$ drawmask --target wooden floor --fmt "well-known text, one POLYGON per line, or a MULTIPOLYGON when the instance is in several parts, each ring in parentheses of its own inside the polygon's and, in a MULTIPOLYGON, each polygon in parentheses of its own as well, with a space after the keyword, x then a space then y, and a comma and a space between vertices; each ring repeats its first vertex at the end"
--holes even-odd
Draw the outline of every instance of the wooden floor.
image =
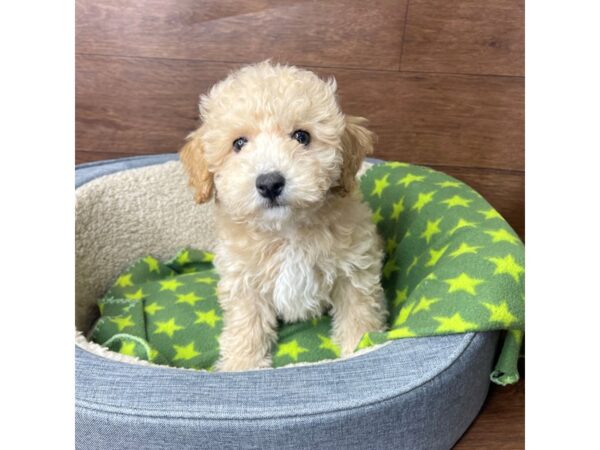
MULTIPOLYGON (((319 2, 304 0, 76 0, 76 163, 134 155, 178 151, 186 134, 197 126, 197 96, 238 66, 268 58, 309 68, 324 76, 336 76, 344 112, 367 117, 379 138, 376 157, 427 165, 445 171, 475 187, 505 216, 519 235, 524 236, 524 0, 331 0, 319 2)), ((519 449, 524 447, 524 388, 522 382, 514 388, 494 388, 479 418, 456 447, 463 449, 519 449)))

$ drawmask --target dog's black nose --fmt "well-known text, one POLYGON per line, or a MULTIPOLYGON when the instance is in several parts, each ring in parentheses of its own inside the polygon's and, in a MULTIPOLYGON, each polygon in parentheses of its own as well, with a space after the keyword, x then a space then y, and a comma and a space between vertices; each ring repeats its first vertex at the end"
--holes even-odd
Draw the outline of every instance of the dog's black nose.
POLYGON ((285 185, 285 179, 280 172, 275 171, 268 173, 259 175, 256 180, 256 187, 260 195, 271 200, 273 200, 281 194, 285 185))

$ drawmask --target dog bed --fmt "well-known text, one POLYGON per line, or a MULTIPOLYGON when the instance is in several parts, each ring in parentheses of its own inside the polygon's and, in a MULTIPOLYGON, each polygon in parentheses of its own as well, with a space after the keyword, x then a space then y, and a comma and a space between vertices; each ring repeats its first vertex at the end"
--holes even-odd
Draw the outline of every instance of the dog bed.
MULTIPOLYGON (((375 347, 385 336, 374 334, 363 339, 364 349, 351 358, 320 363, 240 373, 210 373, 163 367, 128 356, 121 340, 117 348, 123 353, 112 352, 86 340, 81 333, 77 334, 76 361, 77 443, 79 448, 306 448, 450 448, 473 419, 485 397, 498 333, 487 332, 414 339, 406 338, 375 347)), ((186 245, 211 251, 214 237, 211 219, 211 205, 194 205, 187 189, 185 177, 174 154, 88 164, 77 167, 77 227, 76 325, 80 332, 87 332, 97 317, 96 303, 133 258, 151 255, 164 260, 186 245), (199 228, 204 232, 193 236, 185 231, 199 228)), ((364 193, 380 200, 386 192, 385 174, 364 193)), ((374 219, 382 229, 395 212, 374 208, 374 219)), ((397 292, 388 275, 395 272, 388 264, 384 274, 384 288, 397 292)), ((395 307, 422 299, 394 295, 395 307)), ((387 244, 390 255, 411 239, 400 239, 399 245, 387 244)), ((405 317, 396 329, 415 330, 405 317)), ((483 220, 495 220, 487 208, 481 212, 483 220)), ((444 254, 438 257, 425 252, 423 258, 436 258, 442 267, 444 254)), ((457 228, 452 234, 468 232, 468 225, 457 228)), ((421 274, 420 278, 433 282, 441 280, 421 274)), ((494 299, 479 300, 494 306, 494 299)), ((514 282, 522 283, 519 270, 514 282)), ((494 312, 483 304, 482 311, 494 312)), ((452 259, 449 247, 445 258, 452 259)), ((452 201, 460 209, 459 198, 452 201)), ((500 279, 515 277, 505 273, 500 279)), ((415 178, 408 185, 423 181, 415 178)), ((453 189, 449 184, 438 189, 453 189)), ((208 322, 217 323, 218 315, 208 322)), ((410 293, 420 287, 413 284, 410 293)), ((515 245, 505 240, 501 245, 515 245)), ((413 283, 408 276, 403 282, 413 283)))

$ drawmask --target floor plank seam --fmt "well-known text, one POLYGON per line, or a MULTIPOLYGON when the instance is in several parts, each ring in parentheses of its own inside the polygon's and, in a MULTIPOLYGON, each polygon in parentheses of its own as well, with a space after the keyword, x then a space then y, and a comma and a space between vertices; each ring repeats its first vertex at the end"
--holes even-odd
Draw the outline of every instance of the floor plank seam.
MULTIPOLYGON (((394 74, 417 75, 452 76, 481 77, 511 78, 524 80, 525 76, 513 75, 474 73, 421 71, 386 69, 377 69, 360 67, 315 65, 297 64, 299 66, 312 69, 321 69, 346 71, 367 72, 394 74)), ((223 60, 201 59, 175 58, 171 57, 109 54, 81 52, 76 52, 76 56, 85 56, 109 58, 122 59, 134 59, 164 61, 186 62, 216 64, 233 64, 238 65, 251 64, 251 61, 237 61, 223 60)))

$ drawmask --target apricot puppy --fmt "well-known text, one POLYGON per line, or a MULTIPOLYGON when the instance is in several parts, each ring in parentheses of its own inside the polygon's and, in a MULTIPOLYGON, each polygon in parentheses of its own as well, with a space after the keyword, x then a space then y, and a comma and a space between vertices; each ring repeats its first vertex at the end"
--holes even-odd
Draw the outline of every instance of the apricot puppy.
POLYGON ((383 254, 381 242, 370 219, 371 213, 358 194, 356 176, 365 155, 373 151, 373 134, 364 127, 365 119, 343 115, 336 101, 336 80, 323 81, 312 72, 293 67, 264 62, 242 68, 214 86, 200 101, 201 127, 189 135, 180 155, 199 203, 215 198, 218 239, 215 251, 215 264, 220 277, 218 294, 223 313, 224 326, 220 340, 220 357, 216 369, 223 371, 237 371, 271 366, 270 350, 277 336, 277 318, 290 322, 314 318, 328 311, 332 317, 332 339, 340 346, 342 356, 352 353, 364 332, 384 330, 387 312, 380 277, 383 254))

